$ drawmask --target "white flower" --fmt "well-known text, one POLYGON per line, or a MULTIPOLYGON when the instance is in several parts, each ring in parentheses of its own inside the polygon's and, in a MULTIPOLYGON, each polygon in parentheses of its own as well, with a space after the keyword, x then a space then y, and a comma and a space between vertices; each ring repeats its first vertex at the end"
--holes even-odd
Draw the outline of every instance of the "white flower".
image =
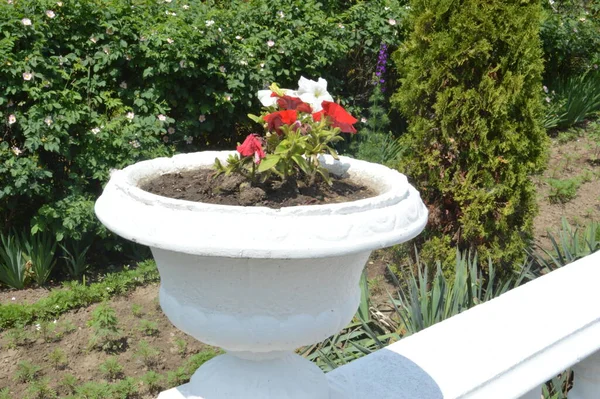
POLYGON ((546 97, 545 100, 548 104, 549 103, 551 102, 551 98, 550 97, 546 97))
POLYGON ((49 116, 44 119, 44 123, 48 124, 46 125, 48 126, 52 125, 53 121, 51 117, 49 116))
POLYGON ((8 5, 9 4, 13 4, 13 0, 7 0, 8 5))
POLYGON ((105 54, 109 54, 110 53, 110 49, 107 47, 103 47, 103 51, 105 54))
POLYGON ((239 40, 243 40, 243 37, 239 35, 238 35, 234 37, 236 38, 235 39, 239 40))
POLYGON ((12 297, 11 300, 14 301, 16 300, 16 297, 12 297))
MULTIPOLYGON (((17 156, 19 156, 22 152, 23 151, 18 148, 19 147, 13 146, 11 149, 13 153, 17 156)), ((13 299, 14 301, 14 296, 13 299)))
POLYGON ((200 115, 198 119, 200 123, 201 122, 202 123, 206 121, 206 117, 203 113, 202 115, 200 115))
POLYGON ((340 24, 338 24, 338 28, 343 29, 345 29, 344 25, 340 24))
POLYGON ((208 27, 212 26, 215 22, 214 20, 206 20, 205 23, 206 26, 208 27))
POLYGON ((190 6, 186 4, 187 5, 183 5, 182 8, 186 10, 190 8, 190 6))
POLYGON ((47 17, 52 19, 53 18, 55 17, 55 13, 51 10, 46 10, 45 13, 47 17))
POLYGON ((166 41, 170 44, 174 43, 174 40, 170 38, 167 38, 166 41))
POLYGON ((99 133, 100 132, 100 128, 96 127, 92 129, 91 132, 95 135, 99 133))
POLYGON ((231 97, 232 96, 228 95, 226 96, 225 97, 226 102, 227 101, 231 101, 231 97))
MULTIPOLYGON (((259 90, 257 93, 257 97, 263 106, 267 107, 276 105, 277 101, 277 97, 272 96, 273 91, 269 90, 259 90)), ((280 89, 284 94, 293 97, 298 97, 298 93, 296 91, 289 89, 280 89)), ((261 67, 264 67, 264 64, 261 64, 261 67)))
POLYGON ((386 11, 389 11, 390 9, 390 7, 384 7, 385 12, 386 11))
POLYGON ((276 43, 272 40, 268 40, 267 42, 267 46, 269 47, 273 47, 275 44, 276 43))
POLYGON ((221 32, 222 32, 222 30, 219 26, 218 31, 221 32))
POLYGON ((159 114, 157 117, 159 120, 164 122, 165 120, 166 122, 166 116, 162 114, 159 114))
POLYGON ((92 36, 91 38, 90 36, 90 41, 94 42, 92 43, 97 43, 97 41, 98 39, 92 36))
POLYGON ((282 12, 284 11, 278 11, 277 14, 280 18, 284 18, 285 16, 286 15, 282 12))
POLYGON ((32 24, 31 20, 28 18, 23 18, 21 21, 21 23, 25 26, 31 26, 32 24))
POLYGON ((164 0, 166 4, 167 3, 171 3, 172 0, 164 0))
POLYGON ((60 1, 56 3, 58 7, 62 7, 63 6, 63 2, 60 1))
POLYGON ((14 114, 10 114, 8 118, 8 122, 10 126, 11 125, 15 123, 16 121, 16 116, 14 114))
POLYGON ((260 67, 263 68, 265 67, 265 64, 264 63, 260 63, 260 67))
POLYGON ((124 81, 123 80, 120 84, 120 87, 123 89, 127 89, 127 87, 128 87, 126 82, 124 81))
POLYGON ((248 62, 244 60, 240 60, 239 63, 241 65, 248 65, 248 62))
POLYGON ((167 133, 171 135, 175 133, 175 128, 173 127, 169 127, 167 131, 169 132, 167 133))
POLYGON ((333 98, 327 91, 327 80, 320 78, 316 81, 311 80, 301 77, 298 83, 298 98, 312 106, 313 112, 318 112, 322 110, 322 101, 328 101, 333 102, 333 98))
POLYGON ((58 309, 60 308, 59 305, 55 305, 55 308, 58 309))
POLYGON ((547 86, 544 85, 543 88, 544 92, 547 93, 548 93, 548 89, 547 86))
POLYGON ((114 29, 112 27, 108 27, 106 30, 106 34, 110 35, 114 34, 114 29))
POLYGON ((53 324, 57 324, 57 320, 55 320, 54 319, 53 324))
POLYGON ((38 324, 35 324, 36 330, 39 331, 41 330, 41 326, 38 322, 38 324))
POLYGON ((134 148, 139 148, 140 146, 140 144, 138 140, 132 140, 134 141, 130 141, 129 144, 134 148))
POLYGON ((363 117, 362 117, 360 121, 362 122, 360 123, 367 123, 367 118, 363 117))
POLYGON ((226 69, 222 64, 219 68, 219 69, 221 73, 225 73, 226 71, 226 69))
POLYGON ((389 24, 393 26, 397 24, 395 23, 397 23, 395 19, 391 19, 391 17, 388 21, 389 24))
POLYGON ((126 114, 126 118, 130 120, 130 121, 134 119, 135 114, 133 112, 129 112, 126 114))
POLYGON ((22 74, 23 79, 27 81, 30 81, 33 77, 33 73, 29 72, 26 72, 22 74))
POLYGON ((189 136, 187 136, 186 135, 185 140, 187 144, 192 144, 193 140, 193 137, 189 136))

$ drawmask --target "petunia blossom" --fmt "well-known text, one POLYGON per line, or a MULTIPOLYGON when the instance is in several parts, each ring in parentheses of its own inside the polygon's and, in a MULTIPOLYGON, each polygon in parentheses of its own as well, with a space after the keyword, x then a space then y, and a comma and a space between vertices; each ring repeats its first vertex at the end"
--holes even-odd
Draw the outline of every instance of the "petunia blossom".
POLYGON ((15 123, 16 123, 16 116, 14 114, 10 114, 8 118, 8 122, 10 126, 11 125, 15 123))
POLYGON ((317 121, 321 120, 322 116, 327 116, 331 122, 333 127, 338 127, 342 132, 349 133, 355 133, 357 132, 353 125, 358 120, 351 115, 341 106, 335 102, 323 101, 322 106, 322 111, 313 114, 313 119, 317 121))
POLYGON ((285 95, 277 98, 276 101, 280 109, 285 110, 295 110, 299 112, 311 113, 312 111, 310 105, 304 102, 299 98, 285 95))
MULTIPOLYGON (((273 91, 269 90, 259 90, 257 94, 258 98, 262 105, 266 107, 273 106, 277 105, 277 95, 273 91)), ((284 94, 293 97, 298 97, 297 92, 290 89, 280 89, 284 94)))
POLYGON ((22 74, 23 79, 27 81, 30 81, 33 77, 33 73, 29 72, 26 72, 22 74))
POLYGON ((52 19, 53 17, 54 19, 55 15, 54 11, 50 10, 46 10, 45 13, 47 17, 52 19))
POLYGON ((21 23, 25 26, 31 26, 32 24, 31 20, 28 18, 23 18, 21 21, 21 23))
POLYGON ((257 134, 249 134, 246 138, 242 144, 237 146, 237 150, 243 157, 253 156, 255 164, 259 164, 261 160, 266 156, 262 147, 262 142, 260 138, 257 134))
POLYGON ((319 112, 322 108, 322 102, 325 101, 333 102, 333 98, 327 91, 327 80, 320 78, 316 81, 315 81, 301 77, 298 83, 299 87, 297 91, 298 97, 311 106, 314 112, 319 112))
POLYGON ((295 123, 297 119, 297 112, 294 110, 284 110, 271 113, 263 117, 267 125, 268 131, 275 131, 278 135, 282 135, 283 133, 281 129, 281 125, 291 125, 295 123))

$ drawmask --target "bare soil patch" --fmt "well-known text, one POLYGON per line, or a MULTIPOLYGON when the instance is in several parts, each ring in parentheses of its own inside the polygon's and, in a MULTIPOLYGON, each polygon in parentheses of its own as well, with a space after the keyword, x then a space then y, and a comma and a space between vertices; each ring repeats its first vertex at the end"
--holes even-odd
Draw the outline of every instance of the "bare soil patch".
MULTIPOLYGON (((115 298, 108 303, 115 311, 123 337, 124 349, 113 353, 89 349, 88 345, 93 331, 87 324, 98 304, 66 313, 56 321, 56 330, 61 331, 69 324, 74 331, 63 334, 62 339, 46 342, 36 325, 21 328, 26 339, 25 345, 15 345, 12 330, 4 331, 0 334, 0 388, 9 387, 12 398, 28 398, 30 383, 22 383, 15 380, 18 363, 25 360, 42 368, 35 380, 50 378, 50 387, 58 392, 58 397, 66 397, 68 393, 59 383, 66 374, 71 374, 77 377, 79 383, 109 381, 100 370, 100 366, 109 358, 114 356, 123 368, 123 372, 118 379, 132 377, 137 380, 148 371, 152 370, 162 375, 166 384, 166 374, 180 367, 190 355, 204 351, 216 351, 178 330, 170 323, 158 306, 158 284, 152 284, 137 289, 126 296, 115 298), (158 351, 156 364, 149 367, 139 355, 139 346, 142 341, 147 342, 151 348, 158 351), (66 354, 66 366, 62 367, 54 367, 51 353, 58 348, 66 354), (157 335, 145 335, 141 329, 143 319, 157 324, 157 335)), ((156 393, 150 393, 147 388, 139 383, 139 399, 156 398, 156 393)))
POLYGON ((536 244, 545 249, 551 249, 551 242, 548 235, 549 231, 555 238, 561 227, 561 221, 563 217, 573 226, 584 226, 593 221, 600 221, 600 164, 596 159, 600 143, 596 142, 590 133, 594 129, 600 129, 600 124, 589 123, 580 128, 571 132, 571 140, 567 140, 564 133, 552 139, 548 166, 542 175, 532 177, 537 189, 537 202, 539 206, 539 212, 534 221, 534 236, 536 244), (563 203, 559 202, 552 202, 550 198, 553 189, 549 182, 549 179, 565 180, 570 179, 579 179, 581 183, 574 198, 563 203))

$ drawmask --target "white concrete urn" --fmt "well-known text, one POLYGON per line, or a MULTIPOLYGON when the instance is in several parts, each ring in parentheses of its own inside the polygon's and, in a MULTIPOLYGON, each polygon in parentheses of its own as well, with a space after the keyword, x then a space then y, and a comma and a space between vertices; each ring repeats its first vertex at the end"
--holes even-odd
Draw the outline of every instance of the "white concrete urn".
POLYGON ((315 365, 293 352, 299 347, 319 342, 344 328, 352 319, 360 301, 359 278, 371 251, 409 240, 421 232, 427 222, 427 211, 418 193, 407 181, 405 176, 384 166, 343 157, 338 162, 327 156, 321 159, 332 174, 345 175, 373 189, 378 195, 366 199, 336 204, 287 207, 277 209, 207 204, 167 198, 144 191, 139 187, 145 182, 166 173, 211 167, 216 157, 224 161, 230 152, 200 152, 140 162, 114 173, 95 205, 95 212, 105 226, 120 236, 151 247, 161 276, 160 303, 166 315, 177 328, 203 342, 223 349, 227 352, 207 362, 196 371, 189 383, 162 393, 158 398, 247 399, 328 399, 339 396, 338 388, 330 387, 324 373, 315 365))

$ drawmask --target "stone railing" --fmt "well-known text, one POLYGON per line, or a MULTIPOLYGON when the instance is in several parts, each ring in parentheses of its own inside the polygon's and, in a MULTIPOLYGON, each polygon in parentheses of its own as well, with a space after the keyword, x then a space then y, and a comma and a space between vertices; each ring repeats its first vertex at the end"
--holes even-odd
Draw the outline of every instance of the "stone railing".
POLYGON ((354 398, 401 399, 510 399, 515 398, 540 399, 542 384, 571 366, 574 372, 573 387, 569 393, 569 399, 600 399, 600 253, 595 253, 515 289, 493 300, 482 304, 367 356, 330 372, 328 378, 332 386, 350 387, 354 398))

